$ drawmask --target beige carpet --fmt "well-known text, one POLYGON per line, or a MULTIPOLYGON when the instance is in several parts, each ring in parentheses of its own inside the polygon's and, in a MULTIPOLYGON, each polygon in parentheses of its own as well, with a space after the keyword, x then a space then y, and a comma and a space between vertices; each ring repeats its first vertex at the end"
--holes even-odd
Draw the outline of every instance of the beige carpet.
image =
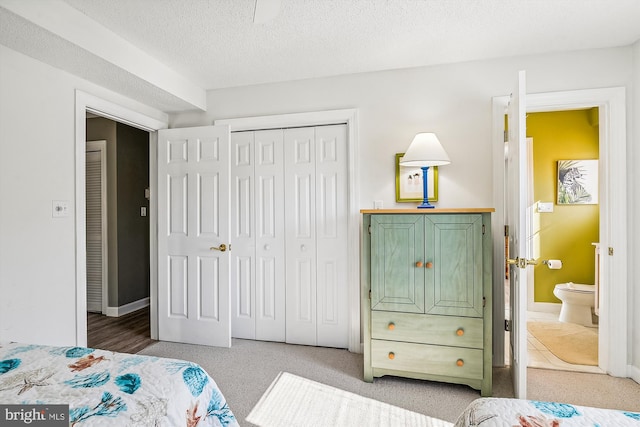
POLYGON ((450 427, 454 426, 449 422, 410 411, 285 372, 281 372, 267 390, 246 419, 249 422, 261 427, 298 426, 302 427, 325 426, 339 427, 366 426, 403 426, 450 427))
POLYGON ((568 363, 582 365, 598 366, 598 330, 594 328, 590 328, 575 324, 569 323, 533 322, 528 322, 528 331, 552 353, 560 359, 568 363))

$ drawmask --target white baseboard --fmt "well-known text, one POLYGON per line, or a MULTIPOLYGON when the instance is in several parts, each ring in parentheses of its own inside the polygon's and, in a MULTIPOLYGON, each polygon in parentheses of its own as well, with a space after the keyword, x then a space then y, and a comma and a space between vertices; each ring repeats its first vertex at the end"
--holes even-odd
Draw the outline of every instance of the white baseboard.
POLYGON ((627 369, 628 375, 628 376, 636 382, 640 384, 640 368, 636 367, 632 365, 628 365, 627 369))
POLYGON ((559 314, 561 309, 561 303, 550 303, 534 302, 528 304, 528 311, 536 312, 551 313, 559 314))
POLYGON ((122 306, 116 307, 107 307, 106 315, 110 317, 119 317, 126 314, 139 310, 150 305, 150 298, 148 297, 143 299, 126 304, 122 306))

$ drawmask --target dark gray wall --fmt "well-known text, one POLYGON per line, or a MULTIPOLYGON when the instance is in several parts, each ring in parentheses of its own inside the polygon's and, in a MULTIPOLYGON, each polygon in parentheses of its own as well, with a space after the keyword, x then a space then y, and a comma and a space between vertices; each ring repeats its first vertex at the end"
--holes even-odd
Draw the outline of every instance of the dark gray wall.
POLYGON ((145 189, 149 188, 149 136, 147 132, 123 124, 117 123, 117 205, 118 225, 117 229, 118 249, 118 307, 144 298, 149 297, 150 280, 149 243, 149 204, 145 196, 145 189), (141 207, 147 208, 147 216, 141 216, 141 207))

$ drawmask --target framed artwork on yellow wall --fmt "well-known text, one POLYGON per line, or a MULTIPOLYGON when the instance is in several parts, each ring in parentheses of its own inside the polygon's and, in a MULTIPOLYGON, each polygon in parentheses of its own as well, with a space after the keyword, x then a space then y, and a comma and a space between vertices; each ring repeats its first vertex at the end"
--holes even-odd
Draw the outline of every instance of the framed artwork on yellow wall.
POLYGON ((557 163, 557 204, 598 204, 598 160, 559 160, 557 163))
MULTIPOLYGON (((395 153, 395 160, 396 190, 396 202, 423 202, 423 170, 419 167, 409 167, 400 165, 400 161, 405 153, 395 153)), ((438 166, 430 166, 427 173, 428 195, 428 202, 438 202, 438 166)))

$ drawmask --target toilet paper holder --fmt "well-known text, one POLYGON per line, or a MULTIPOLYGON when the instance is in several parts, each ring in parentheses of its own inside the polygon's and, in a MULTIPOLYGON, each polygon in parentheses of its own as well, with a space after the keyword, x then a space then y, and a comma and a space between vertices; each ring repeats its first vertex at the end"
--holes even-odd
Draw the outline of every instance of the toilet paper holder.
POLYGON ((550 260, 544 260, 543 259, 542 264, 547 265, 548 268, 551 269, 561 269, 563 265, 562 260, 552 259, 550 260))

